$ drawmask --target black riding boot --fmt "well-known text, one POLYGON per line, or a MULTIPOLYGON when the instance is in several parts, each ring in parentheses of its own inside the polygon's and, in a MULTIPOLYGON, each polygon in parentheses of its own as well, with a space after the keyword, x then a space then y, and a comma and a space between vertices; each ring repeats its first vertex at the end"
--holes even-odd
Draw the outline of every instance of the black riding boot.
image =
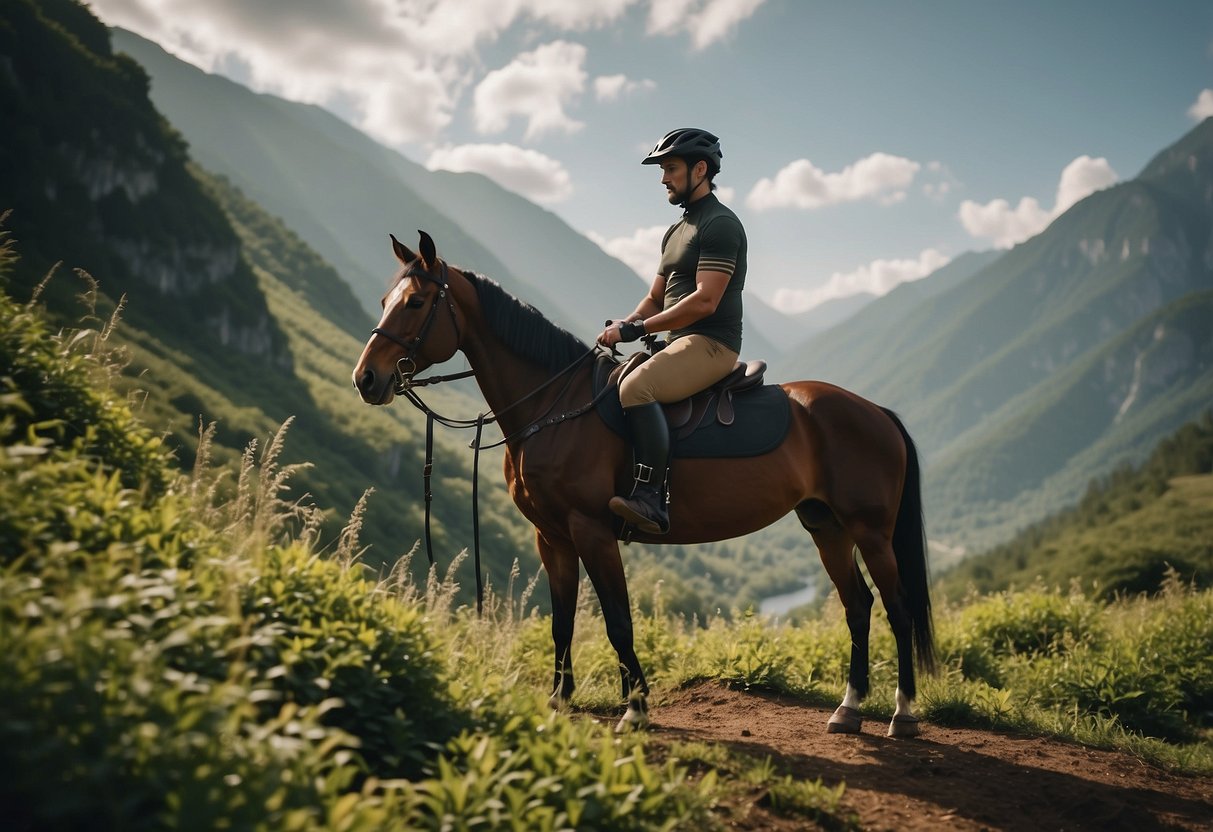
POLYGON ((613 512, 645 533, 661 535, 668 532, 669 525, 664 486, 669 462, 670 446, 669 431, 662 405, 656 401, 624 409, 633 440, 635 482, 631 495, 626 498, 615 496, 608 503, 613 512))

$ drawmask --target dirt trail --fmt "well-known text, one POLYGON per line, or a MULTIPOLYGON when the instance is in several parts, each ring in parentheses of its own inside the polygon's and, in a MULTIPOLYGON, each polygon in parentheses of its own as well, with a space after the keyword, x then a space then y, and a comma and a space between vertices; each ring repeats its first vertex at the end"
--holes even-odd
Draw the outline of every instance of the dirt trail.
MULTIPOLYGON (((831 712, 774 694, 730 690, 718 683, 701 683, 660 697, 653 705, 652 739, 725 743, 761 759, 769 754, 783 772, 832 785, 845 780, 844 808, 866 830, 1088 830, 1213 829, 1213 779, 1169 774, 1122 753, 1097 750, 1049 739, 1020 737, 988 731, 924 725, 922 737, 909 740, 886 739, 884 720, 865 721, 861 735, 829 735, 824 728, 831 712)), ((754 804, 738 828, 786 830, 804 827, 754 804)))

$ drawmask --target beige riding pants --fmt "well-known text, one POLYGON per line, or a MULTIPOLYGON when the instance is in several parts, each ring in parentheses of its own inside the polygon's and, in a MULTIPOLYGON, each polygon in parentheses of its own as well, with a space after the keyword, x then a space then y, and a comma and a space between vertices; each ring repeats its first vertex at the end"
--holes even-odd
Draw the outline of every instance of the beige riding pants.
POLYGON ((626 408, 654 402, 669 403, 678 401, 710 386, 726 376, 737 363, 738 354, 705 335, 692 334, 678 338, 641 365, 621 382, 619 392, 621 404, 626 408))

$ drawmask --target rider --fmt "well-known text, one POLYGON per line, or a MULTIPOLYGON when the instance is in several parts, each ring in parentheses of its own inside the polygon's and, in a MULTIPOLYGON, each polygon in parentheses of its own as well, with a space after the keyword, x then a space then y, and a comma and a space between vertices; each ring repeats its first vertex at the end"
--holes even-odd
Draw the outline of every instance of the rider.
POLYGON ((648 293, 630 316, 609 324, 596 340, 605 346, 634 341, 646 334, 669 331, 667 346, 628 375, 620 385, 619 394, 634 441, 634 486, 630 497, 612 497, 609 509, 645 533, 664 534, 670 529, 664 487, 669 463, 670 435, 661 403, 676 402, 719 381, 732 370, 740 354, 742 335, 742 296, 747 266, 747 243, 744 229, 736 214, 717 200, 713 179, 720 169, 722 154, 717 136, 700 129, 682 127, 665 135, 641 163, 660 165, 669 203, 684 208, 682 218, 668 229, 662 241, 660 265, 648 293))

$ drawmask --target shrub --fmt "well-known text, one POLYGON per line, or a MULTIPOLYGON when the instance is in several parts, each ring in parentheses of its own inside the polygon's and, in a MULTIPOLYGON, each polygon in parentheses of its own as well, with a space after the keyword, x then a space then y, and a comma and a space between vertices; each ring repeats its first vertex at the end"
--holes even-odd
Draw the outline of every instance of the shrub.
POLYGON ((1039 657, 1051 655, 1073 643, 1098 641, 1101 637, 1099 605, 1078 594, 1063 595, 1038 588, 1020 592, 1005 592, 976 600, 958 612, 954 624, 940 628, 940 650, 946 661, 959 664, 965 678, 980 680, 994 687, 1002 686, 1004 660, 1011 656, 1039 657))

